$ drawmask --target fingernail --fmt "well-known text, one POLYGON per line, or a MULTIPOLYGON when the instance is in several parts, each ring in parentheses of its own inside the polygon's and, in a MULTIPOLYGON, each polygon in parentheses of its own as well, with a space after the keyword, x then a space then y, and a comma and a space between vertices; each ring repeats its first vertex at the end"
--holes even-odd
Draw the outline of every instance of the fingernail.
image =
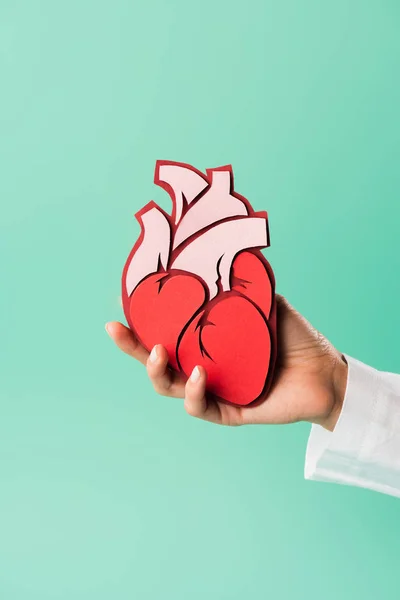
POLYGON ((109 327, 109 323, 106 323, 105 325, 105 329, 108 334, 110 335, 109 327))
POLYGON ((151 362, 154 363, 157 361, 158 356, 157 352, 157 348, 158 347, 154 346, 150 354, 150 358, 149 356, 151 362))
POLYGON ((197 365, 193 370, 190 377, 190 381, 193 383, 197 382, 199 379, 201 374, 199 369, 197 365))

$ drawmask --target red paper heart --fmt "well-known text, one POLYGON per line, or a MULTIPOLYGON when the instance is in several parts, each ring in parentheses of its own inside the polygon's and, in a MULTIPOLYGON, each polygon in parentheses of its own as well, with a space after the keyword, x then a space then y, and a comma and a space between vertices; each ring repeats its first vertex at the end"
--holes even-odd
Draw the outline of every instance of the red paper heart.
POLYGON ((259 250, 269 245, 267 213, 255 213, 248 201, 234 192, 231 167, 208 170, 206 176, 188 165, 159 160, 156 167, 155 182, 170 193, 173 203, 172 215, 168 215, 152 201, 136 214, 141 227, 141 234, 127 260, 123 274, 122 294, 124 310, 129 324, 139 340, 149 351, 158 343, 167 349, 170 367, 188 377, 195 365, 203 365, 207 372, 207 389, 228 403, 245 406, 266 395, 272 378, 276 355, 276 313, 273 271, 259 250))

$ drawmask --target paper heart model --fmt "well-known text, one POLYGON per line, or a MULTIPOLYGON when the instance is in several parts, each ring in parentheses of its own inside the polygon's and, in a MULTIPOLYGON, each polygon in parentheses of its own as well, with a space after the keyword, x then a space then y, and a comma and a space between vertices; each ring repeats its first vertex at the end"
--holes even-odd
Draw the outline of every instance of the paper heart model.
POLYGON ((238 406, 245 406, 265 397, 272 379, 276 353, 276 314, 273 271, 259 249, 269 246, 267 212, 254 212, 249 202, 233 190, 232 168, 228 166, 208 170, 203 174, 187 164, 165 161, 157 161, 154 182, 169 193, 173 202, 172 215, 167 215, 154 201, 148 204, 135 215, 141 227, 141 233, 125 264, 122 280, 123 307, 129 326, 146 349, 151 350, 154 345, 161 344, 168 350, 170 367, 188 377, 196 365, 202 365, 207 373, 207 390, 226 402, 238 406))

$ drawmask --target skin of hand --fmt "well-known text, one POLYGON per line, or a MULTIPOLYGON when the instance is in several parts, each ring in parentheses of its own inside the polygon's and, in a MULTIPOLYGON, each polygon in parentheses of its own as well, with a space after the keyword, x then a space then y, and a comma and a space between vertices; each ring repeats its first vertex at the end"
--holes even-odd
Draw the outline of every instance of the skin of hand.
POLYGON ((163 396, 183 398, 186 412, 192 416, 218 424, 233 426, 248 424, 281 424, 306 421, 320 425, 328 430, 333 431, 341 411, 347 384, 347 364, 343 356, 317 331, 281 296, 277 295, 278 333, 278 356, 273 385, 264 401, 248 407, 235 407, 218 401, 206 393, 206 373, 203 367, 196 366, 187 381, 168 367, 168 353, 162 345, 155 345, 150 354, 139 343, 130 329, 117 322, 106 323, 107 332, 121 350, 146 366, 148 375, 156 392, 163 396))

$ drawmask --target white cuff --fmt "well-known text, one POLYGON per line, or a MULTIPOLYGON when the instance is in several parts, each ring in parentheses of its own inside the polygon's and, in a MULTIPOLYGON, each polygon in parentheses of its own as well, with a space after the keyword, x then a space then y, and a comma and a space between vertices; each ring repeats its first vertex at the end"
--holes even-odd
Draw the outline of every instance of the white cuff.
POLYGON ((357 486, 400 497, 400 376, 382 373, 358 361, 346 356, 349 367, 347 387, 343 408, 333 433, 313 424, 307 447, 305 470, 306 479, 357 486))

